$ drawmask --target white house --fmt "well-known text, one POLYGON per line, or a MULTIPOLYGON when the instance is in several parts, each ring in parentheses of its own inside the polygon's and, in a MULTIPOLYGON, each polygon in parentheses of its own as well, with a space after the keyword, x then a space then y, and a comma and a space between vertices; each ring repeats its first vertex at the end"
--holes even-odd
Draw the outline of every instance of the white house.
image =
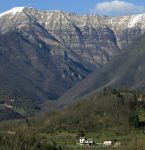
POLYGON ((86 140, 86 138, 84 137, 80 137, 79 142, 80 144, 84 144, 86 140))
POLYGON ((142 102, 143 100, 140 96, 138 99, 138 102, 142 102))
POLYGON ((93 145, 94 144, 94 140, 92 139, 87 139, 84 137, 80 137, 79 141, 80 145, 93 145))
POLYGON ((113 142, 111 141, 104 141, 103 145, 105 146, 109 146, 113 145, 113 142))

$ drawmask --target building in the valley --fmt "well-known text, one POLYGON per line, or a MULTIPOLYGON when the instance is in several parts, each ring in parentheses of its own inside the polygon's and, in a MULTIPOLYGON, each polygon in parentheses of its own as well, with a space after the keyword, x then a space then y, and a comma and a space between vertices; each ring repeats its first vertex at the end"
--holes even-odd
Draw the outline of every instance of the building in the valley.
POLYGON ((90 146, 95 144, 94 140, 92 139, 88 139, 84 137, 80 137, 79 140, 80 145, 90 145, 90 146))

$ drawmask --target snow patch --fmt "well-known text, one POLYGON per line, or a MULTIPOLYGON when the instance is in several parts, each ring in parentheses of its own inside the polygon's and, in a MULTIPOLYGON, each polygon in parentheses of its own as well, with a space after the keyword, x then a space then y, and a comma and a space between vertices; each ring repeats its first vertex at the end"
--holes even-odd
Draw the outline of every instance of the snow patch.
POLYGON ((14 14, 22 12, 25 7, 16 7, 14 8, 13 8, 7 11, 0 14, 0 18, 1 17, 8 14, 16 15, 14 14))
POLYGON ((128 28, 130 28, 134 27, 137 23, 141 21, 141 20, 144 15, 145 14, 142 14, 138 15, 133 15, 130 20, 128 24, 128 28))

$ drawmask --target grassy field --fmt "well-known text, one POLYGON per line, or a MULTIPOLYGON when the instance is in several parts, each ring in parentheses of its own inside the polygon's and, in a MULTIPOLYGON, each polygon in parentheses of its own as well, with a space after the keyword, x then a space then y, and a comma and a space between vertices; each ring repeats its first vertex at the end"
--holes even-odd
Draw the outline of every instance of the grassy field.
POLYGON ((59 145, 61 145, 64 150, 115 150, 145 150, 145 133, 135 132, 134 131, 128 135, 126 135, 116 136, 114 132, 114 134, 112 134, 108 132, 103 132, 105 133, 101 135, 101 133, 97 134, 91 133, 86 134, 87 139, 88 138, 92 138, 94 139, 96 143, 102 143, 106 140, 109 140, 116 139, 125 143, 120 146, 116 147, 112 146, 108 147, 100 146, 94 145, 96 146, 83 146, 79 145, 79 142, 77 138, 76 139, 77 134, 75 133, 56 133, 51 135, 49 134, 40 134, 41 138, 44 137, 48 140, 47 141, 55 142, 59 145))
MULTIPOLYGON (((59 150, 115 150, 145 150, 145 133, 143 133, 143 131, 134 130, 130 130, 128 135, 128 132, 120 134, 114 130, 95 132, 89 132, 84 135, 88 138, 92 138, 94 139, 96 143, 102 143, 106 140, 111 140, 115 139, 126 142, 125 143, 119 147, 110 147, 92 146, 81 146, 77 143, 79 142, 77 137, 79 133, 58 132, 48 133, 44 131, 41 131, 44 129, 40 128, 37 128, 29 127, 25 124, 20 122, 15 123, 11 122, 7 123, 5 123, 1 124, 0 129, 0 145, 5 147, 1 150, 8 150, 13 146, 14 143, 17 147, 16 146, 15 150, 28 150, 31 145, 32 147, 35 142, 36 142, 36 146, 39 146, 39 144, 42 144, 41 148, 42 147, 48 145, 53 145, 56 147, 60 146, 62 148, 59 150), (16 133, 13 135, 9 134, 9 131, 13 129, 16 133), (23 149, 23 145, 26 145, 27 149, 23 149), (6 149, 7 144, 9 146, 8 149, 6 149)), ((56 150, 54 149, 42 149, 37 148, 31 150, 38 150, 36 149, 43 150, 56 150)))

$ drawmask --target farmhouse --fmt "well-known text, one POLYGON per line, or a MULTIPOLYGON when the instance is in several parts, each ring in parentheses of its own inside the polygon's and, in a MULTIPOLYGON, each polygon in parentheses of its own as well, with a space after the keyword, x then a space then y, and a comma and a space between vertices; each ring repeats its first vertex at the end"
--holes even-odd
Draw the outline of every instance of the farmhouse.
POLYGON ((104 141, 103 145, 105 146, 109 146, 113 145, 113 141, 104 141))
POLYGON ((117 147, 121 145, 121 142, 117 140, 111 140, 109 141, 104 141, 103 145, 106 146, 112 146, 117 147))
POLYGON ((80 137, 79 141, 80 145, 91 145, 89 146, 94 145, 94 140, 92 139, 88 139, 84 137, 80 137))

